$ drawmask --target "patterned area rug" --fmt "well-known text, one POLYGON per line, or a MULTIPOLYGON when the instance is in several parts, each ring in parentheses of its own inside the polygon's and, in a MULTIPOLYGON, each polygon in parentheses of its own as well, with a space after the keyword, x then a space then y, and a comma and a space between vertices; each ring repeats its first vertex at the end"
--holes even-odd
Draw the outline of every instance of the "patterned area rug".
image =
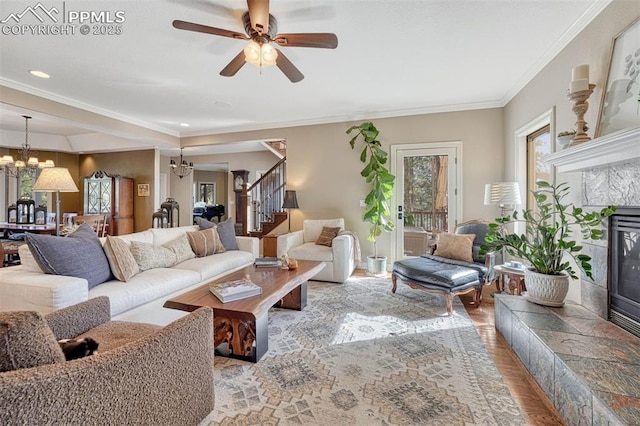
POLYGON ((301 312, 274 308, 269 313, 269 352, 256 364, 216 356, 215 361, 216 408, 201 425, 348 425, 489 425, 524 424, 524 420, 459 299, 454 304, 455 314, 448 318, 443 296, 417 291, 399 283, 397 294, 391 294, 391 279, 352 277, 344 285, 309 282, 307 307, 301 312))

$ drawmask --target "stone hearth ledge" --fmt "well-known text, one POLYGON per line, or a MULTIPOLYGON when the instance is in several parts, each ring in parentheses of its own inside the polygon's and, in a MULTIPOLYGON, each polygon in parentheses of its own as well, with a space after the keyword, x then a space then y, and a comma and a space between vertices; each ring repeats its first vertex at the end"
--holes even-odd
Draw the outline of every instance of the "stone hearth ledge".
POLYGON ((601 318, 580 305, 568 303, 563 308, 548 308, 528 302, 524 297, 501 294, 495 294, 495 320, 496 328, 516 354, 568 424, 619 425, 640 424, 640 338, 601 318))

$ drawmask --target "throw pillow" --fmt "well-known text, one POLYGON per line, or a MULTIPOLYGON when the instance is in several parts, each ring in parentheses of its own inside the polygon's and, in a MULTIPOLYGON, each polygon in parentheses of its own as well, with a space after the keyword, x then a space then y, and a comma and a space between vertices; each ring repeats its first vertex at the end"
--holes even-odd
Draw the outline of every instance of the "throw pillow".
POLYGON ((158 245, 136 241, 131 241, 130 250, 138 265, 141 271, 157 268, 167 268, 177 264, 177 256, 175 252, 165 247, 158 245))
POLYGON ((88 224, 83 223, 72 233, 64 237, 26 233, 25 238, 33 255, 43 272, 50 274, 70 276, 87 279, 89 289, 113 278, 109 263, 102 246, 94 230, 88 224))
POLYGON ((220 239, 220 240, 226 250, 239 250, 236 238, 235 229, 235 223, 231 217, 221 222, 217 225, 217 229, 220 239))
POLYGON ((221 242, 218 234, 216 228, 211 228, 194 232, 187 232, 187 236, 192 249, 196 256, 197 257, 203 257, 218 253, 224 252, 225 249, 221 242))
POLYGON ((113 274, 119 281, 125 282, 140 272, 140 268, 127 243, 122 239, 117 237, 107 236, 103 248, 109 262, 110 267, 113 274))
POLYGON ((462 234, 440 233, 438 236, 436 248, 434 255, 451 259, 459 260, 471 263, 473 262, 472 251, 473 242, 475 238, 475 234, 462 234))
POLYGON ((340 227, 329 227, 323 226, 321 233, 315 243, 317 245, 322 245, 330 247, 332 246, 332 241, 339 233, 341 229, 340 227))
POLYGON ((65 361, 65 357, 54 335, 42 315, 33 311, 14 311, 12 312, 0 312, 0 372, 33 367, 65 361))
POLYGON ((195 220, 196 224, 199 225, 201 231, 202 230, 209 229, 215 227, 215 223, 212 222, 202 217, 196 217, 195 220))
POLYGON ((183 235, 162 245, 164 247, 170 250, 176 254, 177 259, 176 263, 180 263, 195 257, 195 254, 192 249, 188 238, 186 234, 183 235))

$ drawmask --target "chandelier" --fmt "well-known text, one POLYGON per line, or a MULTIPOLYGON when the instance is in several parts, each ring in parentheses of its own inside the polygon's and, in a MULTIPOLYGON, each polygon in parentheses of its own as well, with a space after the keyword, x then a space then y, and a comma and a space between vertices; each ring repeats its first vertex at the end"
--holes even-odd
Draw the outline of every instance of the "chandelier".
POLYGON ((192 162, 187 163, 187 161, 183 159, 183 150, 181 147, 180 154, 180 160, 179 164, 176 164, 175 160, 171 159, 170 162, 170 166, 174 174, 181 179, 185 176, 190 174, 194 167, 192 162))
POLYGON ((21 148, 17 150, 19 159, 14 161, 13 155, 5 155, 0 158, 0 172, 4 172, 7 176, 14 177, 18 177, 22 173, 27 172, 31 172, 37 169, 47 168, 56 166, 52 160, 40 162, 37 157, 37 151, 32 150, 28 140, 28 120, 33 117, 22 115, 25 119, 25 141, 21 148))

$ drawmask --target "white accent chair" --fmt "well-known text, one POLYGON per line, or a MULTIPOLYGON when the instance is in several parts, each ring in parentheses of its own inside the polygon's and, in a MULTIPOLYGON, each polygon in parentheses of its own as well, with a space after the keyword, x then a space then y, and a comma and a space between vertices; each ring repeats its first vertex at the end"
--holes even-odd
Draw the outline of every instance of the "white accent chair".
POLYGON ((326 265, 312 280, 344 283, 356 268, 354 257, 354 239, 349 235, 340 235, 333 239, 331 247, 315 244, 324 226, 331 227, 340 227, 343 231, 345 227, 343 218, 325 220, 303 220, 303 230, 281 235, 277 237, 277 253, 279 258, 285 253, 288 257, 300 260, 324 261, 326 265))

